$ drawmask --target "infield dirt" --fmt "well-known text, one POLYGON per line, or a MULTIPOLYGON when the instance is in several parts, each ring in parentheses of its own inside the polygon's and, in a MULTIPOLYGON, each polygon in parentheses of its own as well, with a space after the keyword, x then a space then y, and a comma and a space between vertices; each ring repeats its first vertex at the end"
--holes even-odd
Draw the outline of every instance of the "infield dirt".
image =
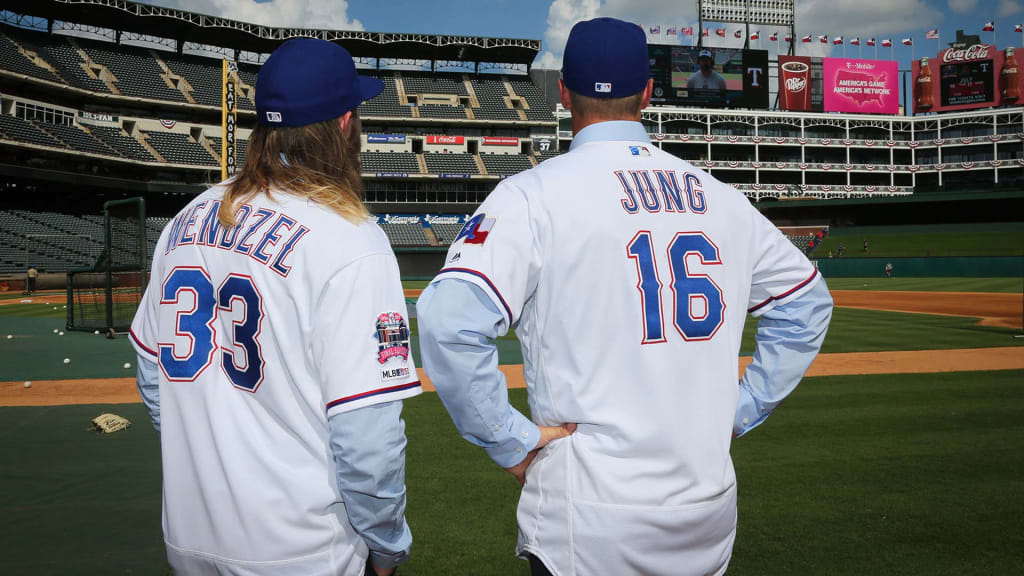
MULTIPOLYGON (((1017 347, 996 348, 820 354, 806 375, 817 376, 875 374, 922 373, 991 370, 1024 369, 1024 349, 1017 347)), ((1021 295, 1015 294, 948 292, 910 292, 837 290, 831 292, 837 307, 973 317, 981 318, 980 324, 1003 327, 1021 327, 1022 311, 1021 295)), ((50 380, 34 381, 32 388, 24 388, 23 382, 0 382, 0 406, 36 406, 82 404, 111 404, 140 402, 134 378, 50 380)), ((510 389, 525 387, 521 365, 501 365, 500 369, 504 372, 510 389)), ((419 375, 426 391, 435 389, 421 369, 419 375)), ((406 298, 416 298, 423 292, 419 289, 406 289, 406 298)), ((740 357, 740 372, 751 362, 751 357, 740 357)), ((46 295, 42 300, 57 303, 60 295, 46 295)), ((17 298, 0 303, 18 303, 17 298)))

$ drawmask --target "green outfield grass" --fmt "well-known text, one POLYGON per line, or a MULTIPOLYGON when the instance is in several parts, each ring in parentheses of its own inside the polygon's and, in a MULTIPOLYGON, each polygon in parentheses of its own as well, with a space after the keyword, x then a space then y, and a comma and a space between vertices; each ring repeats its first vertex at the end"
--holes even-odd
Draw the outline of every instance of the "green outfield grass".
MULTIPOLYGON (((1024 574, 1024 452, 1024 371, 946 374, 808 378, 764 425, 734 442, 732 451, 739 482, 739 525, 730 575, 864 574, 1024 574)), ((141 405, 0 408, 0 538, 5 545, 0 574, 166 574, 160 528, 160 466, 158 442, 141 405), (125 415, 135 423, 128 431, 106 436, 86 431, 90 419, 105 410, 125 415)), ((512 557, 516 531, 514 514, 519 486, 485 456, 483 451, 460 439, 436 395, 429 393, 406 401, 408 520, 415 536, 412 560, 400 570, 404 575, 527 575, 528 566, 512 557)), ((525 390, 510 391, 514 405, 526 411, 525 390)))
POLYGON ((945 292, 976 292, 1009 293, 1021 294, 1024 289, 1024 279, 1020 278, 881 278, 860 278, 826 277, 827 286, 832 290, 866 290, 889 291, 922 291, 945 292))
MULTIPOLYGON (((87 332, 65 331, 65 336, 58 336, 52 330, 64 330, 65 312, 60 306, 27 304, 0 306, 0 381, 118 377, 133 377, 136 356, 128 338, 123 334, 112 340, 87 332), (71 358, 71 364, 63 364, 63 358, 71 358), (132 369, 123 368, 124 363, 131 363, 132 369), (10 341, 5 338, 7 334, 14 336, 10 341)), ((972 318, 836 308, 822 352, 868 352, 875 351, 974 348, 1024 345, 1024 339, 1013 337, 1019 330, 980 326, 972 318)), ((521 364, 523 360, 519 343, 512 332, 496 341, 500 364, 521 364)), ((740 355, 753 354, 757 319, 748 316, 744 329, 740 355)), ((422 366, 416 320, 411 318, 412 350, 417 366, 422 366)))
POLYGON ((980 256, 1024 256, 1024 223, 1001 223, 997 224, 968 224, 924 226, 901 226, 833 228, 821 244, 813 253, 813 258, 824 258, 830 250, 837 255, 839 242, 845 244, 844 258, 871 257, 927 257, 980 256), (865 239, 869 241, 869 253, 862 252, 862 244, 865 239))

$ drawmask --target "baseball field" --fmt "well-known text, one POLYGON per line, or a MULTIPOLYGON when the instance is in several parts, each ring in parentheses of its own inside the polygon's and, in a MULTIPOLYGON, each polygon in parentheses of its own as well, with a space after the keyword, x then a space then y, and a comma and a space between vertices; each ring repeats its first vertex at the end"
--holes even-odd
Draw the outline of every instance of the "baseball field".
MULTIPOLYGON (((1024 574, 1024 375, 1022 289, 1021 278, 837 278, 829 281, 837 307, 822 353, 799 388, 763 426, 732 444, 739 485, 739 527, 730 574, 1024 574)), ((158 439, 134 390, 134 352, 127 340, 64 330, 63 294, 24 297, 0 294, 0 530, 2 574, 167 574, 160 525, 161 472, 158 439), (104 436, 90 430, 90 420, 104 411, 120 414, 134 422, 128 430, 104 436)), ((528 574, 527 564, 513 559, 517 483, 457 434, 435 393, 429 392, 406 402, 408 517, 414 536, 413 558, 399 573, 409 575, 489 575, 528 574)), ((518 344, 512 334, 497 342, 513 403, 527 411, 518 344)), ((747 322, 740 363, 753 352, 754 320, 747 322)), ((412 303, 425 283, 408 282, 407 297, 412 303)))

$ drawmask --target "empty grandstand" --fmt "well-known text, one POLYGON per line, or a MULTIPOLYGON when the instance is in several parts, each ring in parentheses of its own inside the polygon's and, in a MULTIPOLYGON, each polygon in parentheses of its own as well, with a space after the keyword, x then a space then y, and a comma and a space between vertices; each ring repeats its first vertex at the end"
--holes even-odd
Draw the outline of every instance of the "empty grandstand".
MULTIPOLYGON (((346 45, 365 74, 381 78, 385 91, 359 108, 364 132, 361 157, 365 198, 386 232, 400 251, 433 251, 431 266, 498 182, 566 151, 572 138, 569 115, 544 93, 545 75, 529 69, 541 47, 538 40, 266 28, 222 19, 213 23, 186 12, 123 1, 10 0, 0 14, 0 186, 13 202, 4 206, 2 225, 12 232, 0 241, 0 271, 21 272, 30 261, 47 272, 90 264, 96 256, 96 220, 104 200, 140 195, 146 199, 152 242, 163 220, 221 176, 221 61, 234 59, 239 67, 237 161, 242 165, 255 119, 253 91, 261 61, 285 38, 310 33, 346 45)), ((942 115, 888 116, 656 107, 642 113, 653 144, 736 186, 775 221, 819 230, 851 221, 884 224, 909 215, 924 225, 950 216, 976 222, 995 210, 1022 212, 1024 172, 1024 107, 1011 107, 942 115)), ((789 238, 809 252, 822 241, 815 232, 796 231, 789 238)))

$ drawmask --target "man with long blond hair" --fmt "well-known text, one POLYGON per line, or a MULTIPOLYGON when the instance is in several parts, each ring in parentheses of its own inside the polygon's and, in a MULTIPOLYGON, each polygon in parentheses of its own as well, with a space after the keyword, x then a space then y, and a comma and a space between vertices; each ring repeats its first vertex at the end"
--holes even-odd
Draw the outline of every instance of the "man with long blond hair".
POLYGON ((132 326, 131 339, 138 353, 138 388, 161 439, 164 478, 163 525, 168 559, 177 574, 292 575, 387 575, 408 558, 412 540, 405 516, 403 399, 422 392, 409 347, 408 317, 396 259, 384 234, 371 219, 361 199, 358 104, 381 93, 381 81, 358 76, 352 58, 342 47, 322 40, 295 39, 282 44, 261 68, 256 85, 257 126, 250 137, 247 162, 237 176, 200 194, 169 223, 156 246, 150 284, 132 326))

